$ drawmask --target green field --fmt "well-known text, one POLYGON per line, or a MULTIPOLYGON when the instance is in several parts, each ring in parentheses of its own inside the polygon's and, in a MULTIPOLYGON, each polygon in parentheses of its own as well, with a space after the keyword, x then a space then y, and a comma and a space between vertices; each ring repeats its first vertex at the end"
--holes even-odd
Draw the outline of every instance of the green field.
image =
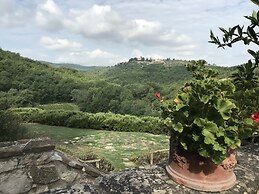
POLYGON ((31 137, 50 137, 56 144, 57 149, 59 149, 65 152, 74 156, 82 159, 89 158, 93 155, 98 158, 107 160, 115 169, 113 170, 117 171, 136 166, 136 165, 133 161, 140 156, 144 156, 156 150, 167 149, 169 140, 168 136, 164 135, 155 135, 146 133, 130 132, 118 132, 97 130, 85 129, 70 128, 35 124, 24 124, 28 129, 31 137))

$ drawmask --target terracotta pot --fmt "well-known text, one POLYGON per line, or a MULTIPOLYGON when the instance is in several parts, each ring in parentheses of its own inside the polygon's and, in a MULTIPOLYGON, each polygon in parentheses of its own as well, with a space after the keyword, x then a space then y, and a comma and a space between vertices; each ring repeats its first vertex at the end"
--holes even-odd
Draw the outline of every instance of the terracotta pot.
POLYGON ((202 157, 196 153, 191 153, 181 148, 175 147, 170 142, 169 164, 165 167, 169 177, 176 182, 185 186, 196 190, 209 191, 213 192, 226 190, 235 185, 236 177, 233 170, 237 162, 237 154, 236 150, 229 150, 228 153, 227 158, 219 165, 214 164, 211 160, 206 158, 202 157))

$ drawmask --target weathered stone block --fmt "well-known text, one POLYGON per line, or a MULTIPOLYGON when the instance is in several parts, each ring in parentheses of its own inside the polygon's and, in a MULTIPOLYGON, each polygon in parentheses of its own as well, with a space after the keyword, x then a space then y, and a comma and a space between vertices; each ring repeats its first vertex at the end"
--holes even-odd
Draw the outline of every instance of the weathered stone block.
POLYGON ((0 174, 4 172, 6 172, 16 169, 18 164, 18 158, 13 158, 9 160, 5 160, 1 159, 0 162, 0 174))
POLYGON ((0 176, 0 193, 7 194, 13 194, 24 193, 28 192, 31 188, 32 186, 32 182, 28 176, 27 175, 27 171, 26 173, 25 169, 18 169, 9 173, 1 173, 0 176))
POLYGON ((55 147, 55 146, 52 141, 48 138, 41 138, 43 139, 39 138, 41 139, 33 139, 29 140, 25 145, 24 143, 23 152, 41 152, 53 150, 55 147))
POLYGON ((0 147, 0 158, 6 158, 14 156, 22 155, 23 151, 22 150, 23 147, 20 145, 15 144, 13 145, 12 145, 4 147, 0 147))
POLYGON ((46 166, 47 165, 43 166, 33 166, 31 169, 30 174, 32 178, 34 183, 37 184, 49 184, 58 181, 60 178, 56 169, 55 165, 50 165, 46 166))

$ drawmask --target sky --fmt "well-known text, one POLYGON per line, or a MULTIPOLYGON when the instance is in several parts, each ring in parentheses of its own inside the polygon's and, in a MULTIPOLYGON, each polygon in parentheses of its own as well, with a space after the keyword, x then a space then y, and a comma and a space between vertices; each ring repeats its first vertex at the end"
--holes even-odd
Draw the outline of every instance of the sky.
POLYGON ((221 66, 232 66, 245 63, 250 57, 247 51, 248 47, 238 44, 232 48, 220 49, 215 45, 208 43, 211 29, 217 35, 221 35, 218 27, 228 28, 238 24, 247 26, 248 22, 244 15, 251 15, 253 11, 259 8, 248 0, 217 0, 213 1, 203 0, 0 0, 0 48, 19 53, 23 56, 36 60, 46 61, 58 63, 71 63, 89 66, 111 66, 121 62, 127 61, 131 58, 141 56, 162 59, 168 58, 175 59, 191 60, 204 59, 209 63, 221 66))

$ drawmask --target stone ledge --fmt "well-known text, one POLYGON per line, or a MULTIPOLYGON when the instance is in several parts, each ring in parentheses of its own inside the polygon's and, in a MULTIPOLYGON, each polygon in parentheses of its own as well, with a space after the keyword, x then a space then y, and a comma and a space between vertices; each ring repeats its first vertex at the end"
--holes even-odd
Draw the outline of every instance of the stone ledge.
MULTIPOLYGON (((99 178, 97 178, 93 184, 88 183, 76 184, 70 187, 62 189, 54 190, 49 190, 43 194, 74 193, 105 194, 197 194, 199 193, 204 194, 209 192, 202 192, 193 190, 177 184, 168 178, 168 177, 165 173, 165 164, 150 167, 141 167, 133 169, 127 170, 117 173, 113 174, 109 174, 99 178)), ((259 194, 259 169, 258 165, 259 157, 259 145, 255 144, 242 147, 238 150, 238 164, 235 169, 235 173, 237 177, 237 181, 234 187, 227 191, 219 192, 222 194, 259 194)))
POLYGON ((54 149, 53 151, 54 145, 50 142, 49 144, 49 139, 33 139, 31 140, 24 140, 17 142, 7 142, 1 143, 0 151, 0 193, 9 194, 25 193, 30 194, 38 193, 52 189, 62 188, 81 182, 92 182, 96 177, 104 175, 101 171, 90 165, 81 163, 74 158, 54 149), (12 148, 8 148, 9 145, 12 148))
POLYGON ((54 150, 55 146, 52 141, 48 138, 40 138, 36 139, 32 139, 22 140, 11 142, 1 142, 0 145, 0 159, 5 158, 22 155, 25 153, 31 153, 44 152, 54 150))

